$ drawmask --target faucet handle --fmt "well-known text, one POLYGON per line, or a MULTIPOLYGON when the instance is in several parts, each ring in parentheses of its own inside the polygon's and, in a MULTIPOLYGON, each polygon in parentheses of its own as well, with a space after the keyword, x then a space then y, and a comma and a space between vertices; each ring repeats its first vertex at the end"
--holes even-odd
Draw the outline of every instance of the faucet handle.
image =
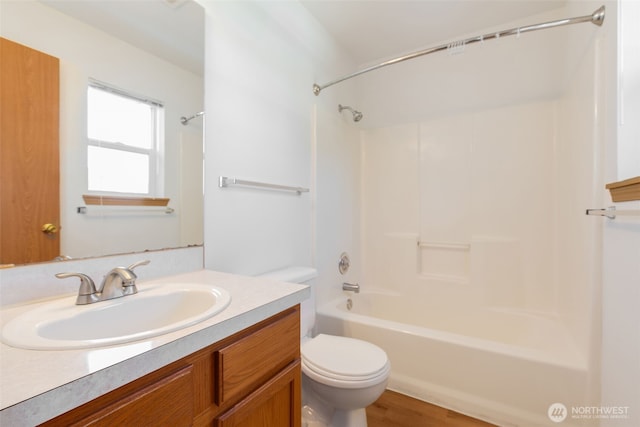
POLYGON ((137 289, 135 279, 137 279, 137 275, 132 270, 140 266, 149 264, 151 260, 144 260, 133 263, 127 269, 133 277, 133 280, 129 282, 123 283, 123 295, 131 295, 137 293, 137 289))
POLYGON ((83 305, 92 303, 98 301, 97 291, 94 283, 92 279, 87 275, 80 273, 58 273, 54 276, 61 279, 72 277, 79 277, 81 282, 76 302, 77 305, 83 305))
POLYGON ((144 260, 136 262, 128 267, 126 268, 129 270, 133 270, 133 269, 143 265, 146 265, 150 263, 150 260, 144 260))

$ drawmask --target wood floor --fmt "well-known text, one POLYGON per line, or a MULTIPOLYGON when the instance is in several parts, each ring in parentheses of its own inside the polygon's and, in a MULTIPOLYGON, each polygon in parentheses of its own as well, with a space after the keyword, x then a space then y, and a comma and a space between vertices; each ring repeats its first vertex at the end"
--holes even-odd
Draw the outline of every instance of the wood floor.
POLYGON ((366 408, 368 427, 494 427, 493 425, 416 399, 391 391, 387 390, 378 400, 366 408))

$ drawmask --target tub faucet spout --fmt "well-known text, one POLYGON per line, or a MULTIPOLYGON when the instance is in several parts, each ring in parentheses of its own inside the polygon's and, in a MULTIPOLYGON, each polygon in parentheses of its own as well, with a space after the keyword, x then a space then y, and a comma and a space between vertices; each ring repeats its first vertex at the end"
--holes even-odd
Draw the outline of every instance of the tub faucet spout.
POLYGON ((357 284, 346 283, 346 282, 342 284, 342 289, 346 291, 351 291, 357 293, 361 292, 360 291, 360 287, 359 284, 355 283, 357 284))

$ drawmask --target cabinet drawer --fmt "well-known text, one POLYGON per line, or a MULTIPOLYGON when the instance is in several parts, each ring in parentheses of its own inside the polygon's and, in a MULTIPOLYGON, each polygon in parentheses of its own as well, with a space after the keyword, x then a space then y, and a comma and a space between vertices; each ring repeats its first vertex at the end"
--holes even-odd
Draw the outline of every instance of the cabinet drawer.
POLYGON ((215 355, 216 376, 216 403, 220 405, 234 402, 247 395, 299 357, 299 344, 300 340, 299 321, 299 310, 295 310, 284 317, 241 339, 217 351, 215 355))

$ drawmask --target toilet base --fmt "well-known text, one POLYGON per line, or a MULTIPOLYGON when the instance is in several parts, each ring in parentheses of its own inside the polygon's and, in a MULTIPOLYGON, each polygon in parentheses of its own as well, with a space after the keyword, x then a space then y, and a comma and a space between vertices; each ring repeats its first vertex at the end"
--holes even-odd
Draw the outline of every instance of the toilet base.
POLYGON ((366 410, 363 408, 353 410, 343 410, 337 409, 335 410, 331 424, 331 427, 367 427, 366 410))
POLYGON ((301 427, 330 427, 330 421, 324 418, 315 410, 311 406, 304 404, 302 410, 302 420, 301 427))
POLYGON ((335 410, 332 419, 328 422, 317 415, 309 406, 305 405, 302 412, 302 427, 367 427, 366 410, 364 409, 350 410, 335 410))

